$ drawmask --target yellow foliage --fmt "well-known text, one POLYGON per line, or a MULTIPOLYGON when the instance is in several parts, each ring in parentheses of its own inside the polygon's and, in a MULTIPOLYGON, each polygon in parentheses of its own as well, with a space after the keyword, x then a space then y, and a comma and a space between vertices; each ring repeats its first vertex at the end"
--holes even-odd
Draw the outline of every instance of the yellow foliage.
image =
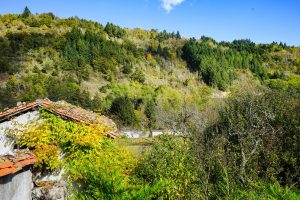
POLYGON ((46 112, 42 112, 39 120, 34 124, 27 127, 22 127, 19 131, 15 131, 14 135, 17 139, 17 144, 24 148, 28 148, 37 156, 37 162, 34 166, 37 170, 43 173, 50 171, 57 171, 63 168, 67 170, 68 176, 72 181, 77 180, 88 182, 96 179, 100 181, 111 181, 111 184, 122 187, 126 187, 129 183, 130 175, 137 162, 129 152, 120 149, 115 145, 115 141, 106 137, 110 130, 110 128, 100 122, 99 123, 90 125, 64 120, 52 114, 46 112), (115 180, 121 180, 117 182, 115 180))
POLYGON ((47 124, 41 124, 37 126, 39 127, 38 128, 34 126, 29 126, 28 128, 21 132, 18 132, 16 135, 18 144, 23 147, 27 147, 31 149, 39 145, 50 144, 50 143, 56 143, 53 141, 54 142, 51 141, 51 137, 48 136, 51 135, 51 132, 46 125, 47 124))
POLYGON ((45 166, 47 170, 55 170, 61 164, 61 160, 60 162, 59 157, 61 153, 61 149, 58 147, 54 145, 50 145, 44 144, 46 145, 38 145, 33 151, 37 158, 37 163, 35 163, 35 166, 41 168, 44 166, 45 166))
POLYGON ((17 144, 24 148, 28 148, 32 150, 36 154, 38 162, 37 161, 36 167, 41 168, 45 168, 50 170, 54 170, 59 164, 61 162, 59 158, 60 154, 65 153, 70 156, 77 151, 88 151, 86 150, 101 148, 101 145, 104 141, 110 129, 103 124, 99 123, 100 124, 87 125, 69 121, 66 121, 54 115, 44 112, 41 115, 41 119, 36 122, 28 127, 22 127, 23 131, 15 131, 14 135, 17 139, 17 144))
POLYGON ((49 29, 47 25, 44 24, 39 27, 43 30, 48 30, 49 29))
POLYGON ((149 61, 153 59, 153 57, 151 53, 148 53, 146 59, 147 57, 148 62, 149 61))

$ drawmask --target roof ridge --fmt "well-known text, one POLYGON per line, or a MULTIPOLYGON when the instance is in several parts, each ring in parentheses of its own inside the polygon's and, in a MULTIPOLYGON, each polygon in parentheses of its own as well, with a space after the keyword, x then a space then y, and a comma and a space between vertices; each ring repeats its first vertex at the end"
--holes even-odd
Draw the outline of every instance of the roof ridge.
POLYGON ((75 121, 86 124, 94 124, 100 121, 113 129, 108 135, 113 138, 119 137, 119 134, 115 124, 112 120, 102 115, 96 113, 71 104, 65 101, 54 102, 46 98, 44 99, 38 99, 32 102, 26 103, 4 111, 0 113, 0 123, 4 121, 9 120, 13 117, 29 111, 34 110, 37 108, 45 108, 50 112, 63 118, 75 121))

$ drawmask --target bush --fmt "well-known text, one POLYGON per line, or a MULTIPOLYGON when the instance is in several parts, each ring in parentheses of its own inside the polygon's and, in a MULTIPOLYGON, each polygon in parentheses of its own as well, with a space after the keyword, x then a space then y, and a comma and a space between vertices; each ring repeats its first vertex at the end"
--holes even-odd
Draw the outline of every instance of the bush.
POLYGON ((144 83, 146 79, 145 74, 141 71, 143 70, 138 69, 131 75, 131 79, 138 82, 143 83, 144 83))
POLYGON ((86 125, 61 119, 61 118, 47 112, 43 111, 40 117, 43 121, 39 121, 31 125, 24 130, 11 130, 10 136, 17 138, 17 145, 23 148, 29 148, 34 152, 37 157, 37 162, 34 166, 34 170, 38 172, 47 173, 59 170, 63 168, 66 169, 66 177, 77 187, 69 189, 73 190, 75 199, 152 199, 153 194, 160 188, 156 185, 150 186, 146 184, 142 185, 137 182, 132 181, 130 176, 136 162, 134 158, 126 151, 118 149, 112 140, 106 137, 110 128, 101 124, 91 125, 86 125))
POLYGON ((124 125, 129 126, 136 125, 138 120, 134 112, 134 107, 130 99, 126 96, 124 97, 119 97, 114 100, 110 109, 111 113, 119 117, 119 118, 123 123, 124 125))
POLYGON ((130 64, 125 64, 123 67, 123 72, 124 74, 128 74, 132 73, 132 68, 134 67, 130 64))
POLYGON ((148 151, 144 154, 141 162, 137 168, 136 175, 150 185, 161 184, 161 188, 160 192, 156 194, 156 198, 171 199, 190 199, 197 198, 197 192, 196 175, 197 173, 195 160, 192 154, 191 148, 189 140, 184 138, 175 136, 161 135, 156 139, 148 151))
POLYGON ((247 199, 251 200, 262 199, 279 199, 292 200, 296 200, 300 198, 300 191, 296 189, 287 187, 283 187, 277 182, 273 183, 275 184, 268 184, 258 183, 252 184, 251 188, 245 191, 238 191, 236 197, 239 199, 247 199))

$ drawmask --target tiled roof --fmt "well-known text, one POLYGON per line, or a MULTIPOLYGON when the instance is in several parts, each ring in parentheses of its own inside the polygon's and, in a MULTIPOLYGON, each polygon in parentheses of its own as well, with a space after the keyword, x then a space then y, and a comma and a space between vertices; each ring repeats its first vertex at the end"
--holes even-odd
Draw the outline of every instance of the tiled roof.
POLYGON ((68 103, 64 101, 53 102, 48 99, 40 99, 30 103, 23 103, 16 107, 9 109, 0 112, 0 123, 4 121, 10 120, 10 119, 23 113, 41 108, 44 108, 50 112, 63 118, 63 119, 70 120, 82 123, 89 124, 93 124, 102 123, 106 125, 111 128, 109 136, 113 138, 119 137, 119 133, 117 128, 114 122, 110 119, 104 116, 101 116, 95 113, 81 108, 68 103))
POLYGON ((13 174, 21 170, 26 166, 34 164, 36 161, 36 157, 28 150, 14 150, 13 154, 11 155, 7 155, 0 157, 0 177, 7 176, 5 175, 13 174))

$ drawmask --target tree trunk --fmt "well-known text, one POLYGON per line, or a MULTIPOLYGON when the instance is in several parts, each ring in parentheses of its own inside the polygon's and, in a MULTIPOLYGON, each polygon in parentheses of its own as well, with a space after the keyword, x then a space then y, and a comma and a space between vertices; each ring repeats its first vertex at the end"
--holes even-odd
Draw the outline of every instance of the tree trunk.
POLYGON ((240 170, 240 178, 243 184, 246 184, 248 180, 247 181, 246 171, 245 167, 246 168, 247 161, 244 151, 242 144, 240 142, 241 155, 242 163, 241 161, 240 170))

